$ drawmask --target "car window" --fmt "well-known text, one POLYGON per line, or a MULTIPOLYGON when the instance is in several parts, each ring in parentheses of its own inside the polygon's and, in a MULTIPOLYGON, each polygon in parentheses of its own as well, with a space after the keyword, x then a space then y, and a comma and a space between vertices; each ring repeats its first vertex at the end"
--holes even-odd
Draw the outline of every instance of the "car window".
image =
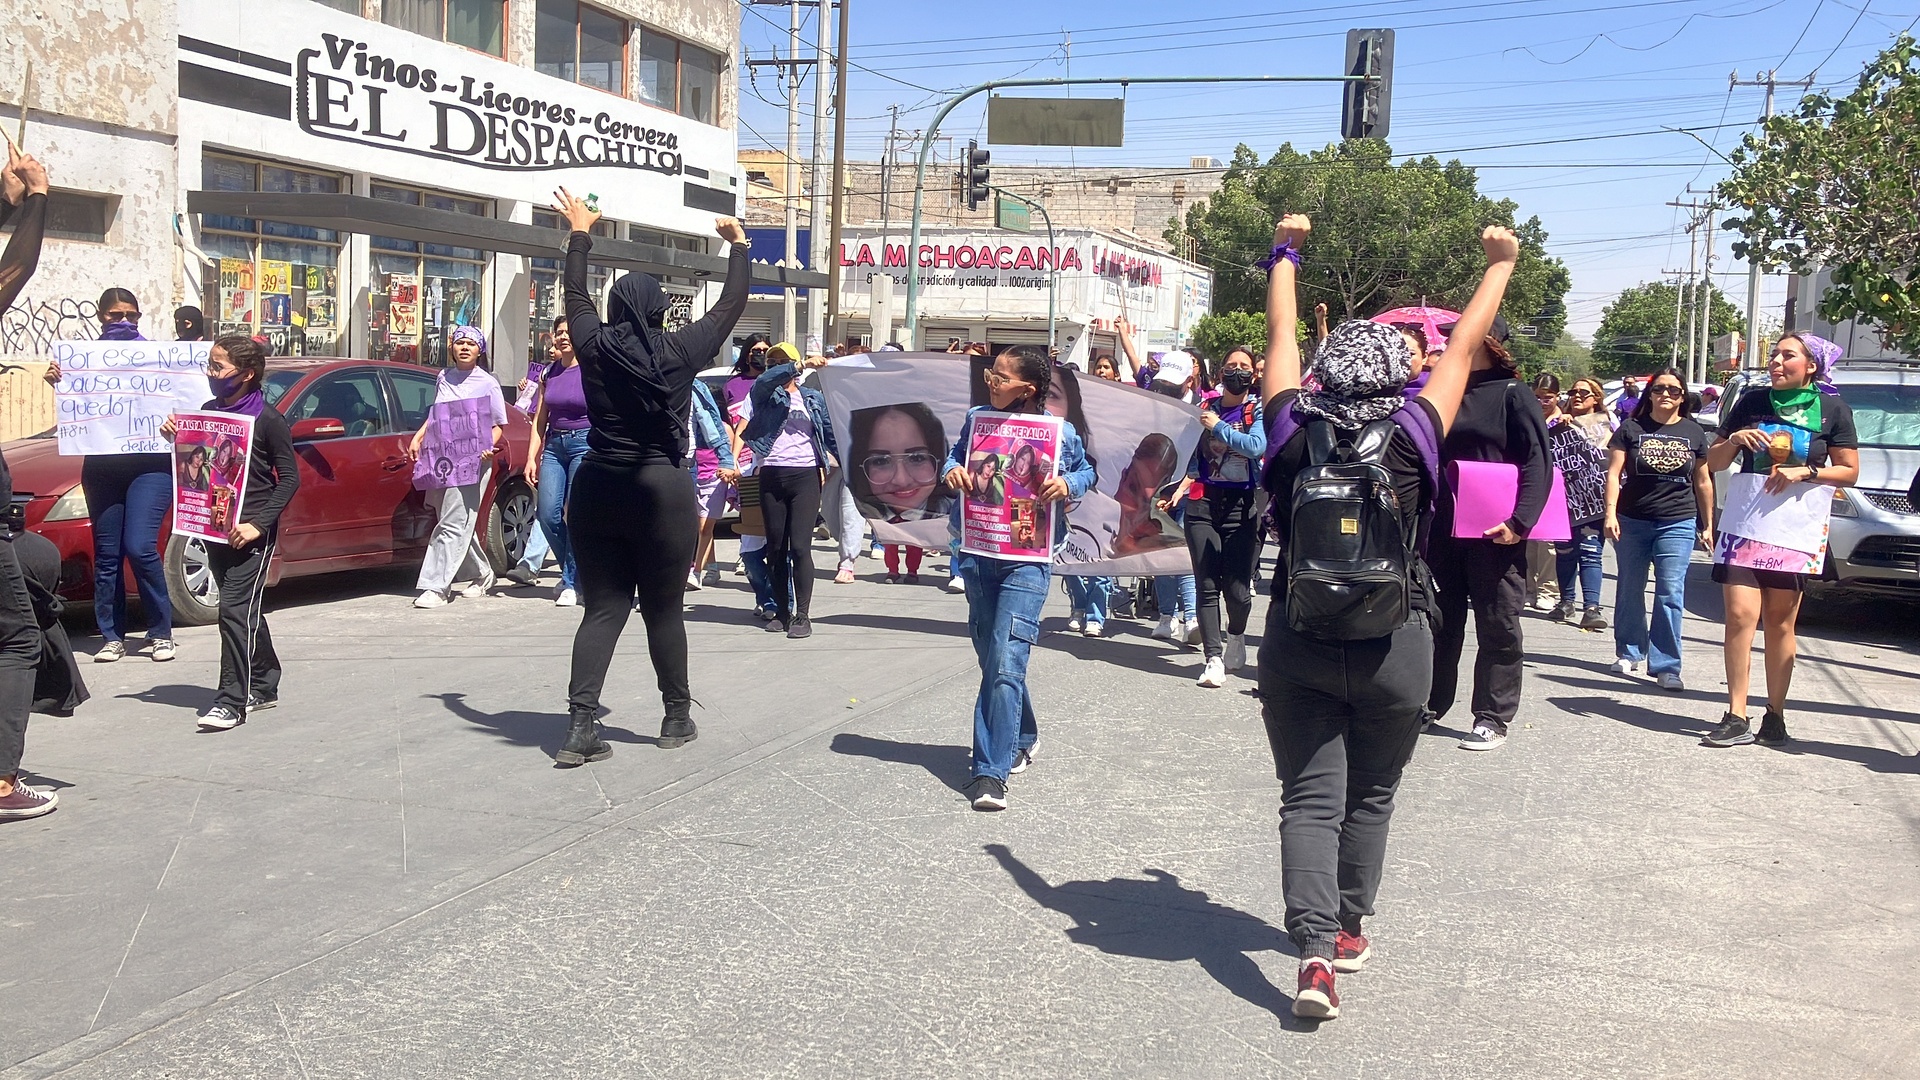
POLYGON ((295 371, 277 371, 267 374, 264 385, 264 397, 268 405, 278 408, 282 398, 302 377, 302 373, 295 371))
POLYGON ((318 418, 337 419, 345 426, 347 438, 387 434, 392 431, 377 371, 366 370, 341 372, 325 376, 299 396, 287 416, 290 422, 318 418))
POLYGON ((403 431, 416 431, 424 423, 434 402, 437 390, 437 376, 398 370, 388 370, 397 399, 399 429, 403 431))
POLYGON ((1852 409, 1860 446, 1865 447, 1900 449, 1920 449, 1920 387, 1888 385, 1842 385, 1840 389, 1842 397, 1852 409))

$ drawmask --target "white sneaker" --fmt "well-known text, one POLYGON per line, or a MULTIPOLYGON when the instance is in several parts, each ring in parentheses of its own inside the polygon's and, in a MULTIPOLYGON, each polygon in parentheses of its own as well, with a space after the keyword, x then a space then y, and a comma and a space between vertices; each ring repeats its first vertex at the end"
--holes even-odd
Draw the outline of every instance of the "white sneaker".
POLYGON ((1676 672, 1661 673, 1657 678, 1658 685, 1663 690, 1673 692, 1683 692, 1685 688, 1681 676, 1676 672))
POLYGON ((451 602, 446 592, 429 590, 421 593, 419 597, 414 601, 413 606, 418 609, 429 609, 447 606, 451 602))
POLYGON ((471 599, 485 598, 496 583, 495 577, 490 573, 483 578, 475 581, 461 591, 461 596, 471 599))
POLYGON ((556 607, 576 607, 578 602, 576 591, 572 589, 562 588, 556 597, 554 602, 556 607))
POLYGON ((1171 616, 1162 616, 1152 633, 1153 638, 1168 640, 1174 640, 1178 637, 1184 637, 1184 624, 1171 616))
POLYGON ((1236 672, 1245 667, 1247 658, 1244 634, 1230 634, 1225 637, 1223 658, 1225 669, 1229 672, 1236 672))
POLYGON ((1225 667, 1220 657, 1212 657, 1205 661, 1202 673, 1196 681, 1197 686, 1207 688, 1218 688, 1224 686, 1226 675, 1225 667))
POLYGON ((198 729, 204 731, 229 730, 244 722, 244 714, 240 712, 222 705, 215 705, 210 707, 197 718, 198 729))
POLYGON ((1184 640, 1186 644, 1200 644, 1202 640, 1200 624, 1197 618, 1185 621, 1186 631, 1184 640))
POLYGON ((704 587, 697 572, 690 569, 686 578, 685 591, 702 591, 704 587))
POLYGON ((1082 632, 1085 637, 1094 638, 1098 638, 1103 636, 1103 623, 1090 621, 1086 623, 1082 632))
POLYGON ((1075 611, 1071 613, 1066 627, 1069 632, 1079 632, 1083 630, 1084 622, 1084 618, 1083 613, 1075 611))
POLYGON ((950 577, 946 587, 947 591, 957 593, 965 593, 965 588, 964 579, 957 575, 950 577))
POLYGON ((1623 675, 1632 675, 1636 673, 1638 668, 1637 662, 1624 658, 1614 660, 1608 669, 1613 673, 1623 675))

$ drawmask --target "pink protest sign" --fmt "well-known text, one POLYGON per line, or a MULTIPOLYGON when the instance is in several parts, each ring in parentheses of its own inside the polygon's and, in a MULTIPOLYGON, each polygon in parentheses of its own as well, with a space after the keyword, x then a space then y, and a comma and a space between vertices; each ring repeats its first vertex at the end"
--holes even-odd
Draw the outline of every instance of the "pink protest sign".
POLYGON ((1004 560, 1051 563, 1052 515, 1056 506, 1040 501, 1039 494, 1046 481, 1056 476, 1062 428, 1061 418, 1046 415, 981 412, 974 415, 967 456, 970 489, 962 497, 962 551, 1004 560))
POLYGON ((222 412, 183 412, 174 414, 174 533, 226 545, 231 530, 241 519, 255 419, 251 416, 222 412))
MULTIPOLYGON (((1455 496, 1455 516, 1452 535, 1457 538, 1482 538, 1486 532, 1511 517, 1518 500, 1519 467, 1507 463, 1458 460, 1447 464, 1448 477, 1455 496)), ((1548 496, 1540 517, 1525 538, 1543 541, 1563 541, 1572 539, 1563 480, 1559 469, 1553 468, 1548 496)))
POLYGON ((431 410, 413 476, 414 487, 423 491, 464 486, 478 482, 481 476, 481 454, 493 444, 490 401, 483 399, 458 399, 436 403, 431 410))

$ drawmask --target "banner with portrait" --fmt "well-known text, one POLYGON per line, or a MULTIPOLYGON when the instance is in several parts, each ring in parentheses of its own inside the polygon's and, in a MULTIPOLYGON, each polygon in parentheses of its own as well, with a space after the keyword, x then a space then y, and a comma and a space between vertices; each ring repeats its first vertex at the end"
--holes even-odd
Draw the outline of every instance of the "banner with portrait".
POLYGON ((241 519, 255 420, 252 416, 223 412, 183 412, 174 414, 174 474, 173 533, 222 544, 228 543, 231 530, 241 519))
MULTIPOLYGON (((945 460, 971 406, 990 406, 983 373, 993 358, 931 353, 866 353, 858 364, 833 363, 819 372, 820 388, 827 401, 851 490, 877 541, 941 549, 955 538, 949 516, 956 497, 944 484, 945 460)), ((1055 367, 1046 411, 1073 424, 1097 473, 1097 483, 1082 499, 1066 504, 1067 536, 1054 556, 1057 573, 1106 576, 1191 573, 1182 525, 1156 506, 1156 498, 1169 494, 1182 477, 1201 435, 1198 408, 1135 387, 1099 379, 1071 368, 1055 367)))

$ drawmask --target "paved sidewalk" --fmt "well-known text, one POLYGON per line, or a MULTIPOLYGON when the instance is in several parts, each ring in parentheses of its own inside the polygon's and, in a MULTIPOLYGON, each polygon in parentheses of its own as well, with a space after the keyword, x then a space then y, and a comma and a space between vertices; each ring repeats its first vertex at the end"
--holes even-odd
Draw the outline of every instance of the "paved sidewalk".
MULTIPOLYGON (((878 586, 864 559, 860 584, 817 586, 815 637, 792 643, 749 625, 741 580, 690 596, 700 740, 679 751, 649 745, 659 719, 637 618, 609 680, 614 758, 579 770, 554 770, 573 613, 527 595, 411 612, 402 576, 356 575, 276 589, 273 627, 289 665, 285 706, 224 735, 195 735, 191 718, 213 676, 211 631, 185 631, 181 661, 88 668, 96 699, 74 719, 35 718, 26 764, 67 787, 52 817, 0 828, 7 865, 0 1076, 149 1077, 783 1076, 1912 1077, 1920 1060, 1920 758, 1915 757, 1920 625, 1914 604, 1841 605, 1815 613, 1793 701, 1794 750, 1698 748, 1721 708, 1717 625, 1688 618, 1688 694, 1605 674, 1612 638, 1529 619, 1526 700, 1509 746, 1483 755, 1456 750, 1457 731, 1424 737, 1402 792, 1367 972, 1341 978, 1343 1018, 1314 1028, 1287 1015, 1295 963, 1279 900, 1278 787, 1248 679, 1198 690, 1198 654, 1149 639, 1148 625, 1115 620, 1109 640, 1047 633, 1031 674, 1043 735, 1007 814, 972 814, 961 795, 976 669, 964 632, 964 599, 931 587, 878 586)), ((1059 631, 1066 611, 1056 590, 1046 626, 1059 631)), ((1699 566, 1695 601, 1717 607, 1699 566)))

